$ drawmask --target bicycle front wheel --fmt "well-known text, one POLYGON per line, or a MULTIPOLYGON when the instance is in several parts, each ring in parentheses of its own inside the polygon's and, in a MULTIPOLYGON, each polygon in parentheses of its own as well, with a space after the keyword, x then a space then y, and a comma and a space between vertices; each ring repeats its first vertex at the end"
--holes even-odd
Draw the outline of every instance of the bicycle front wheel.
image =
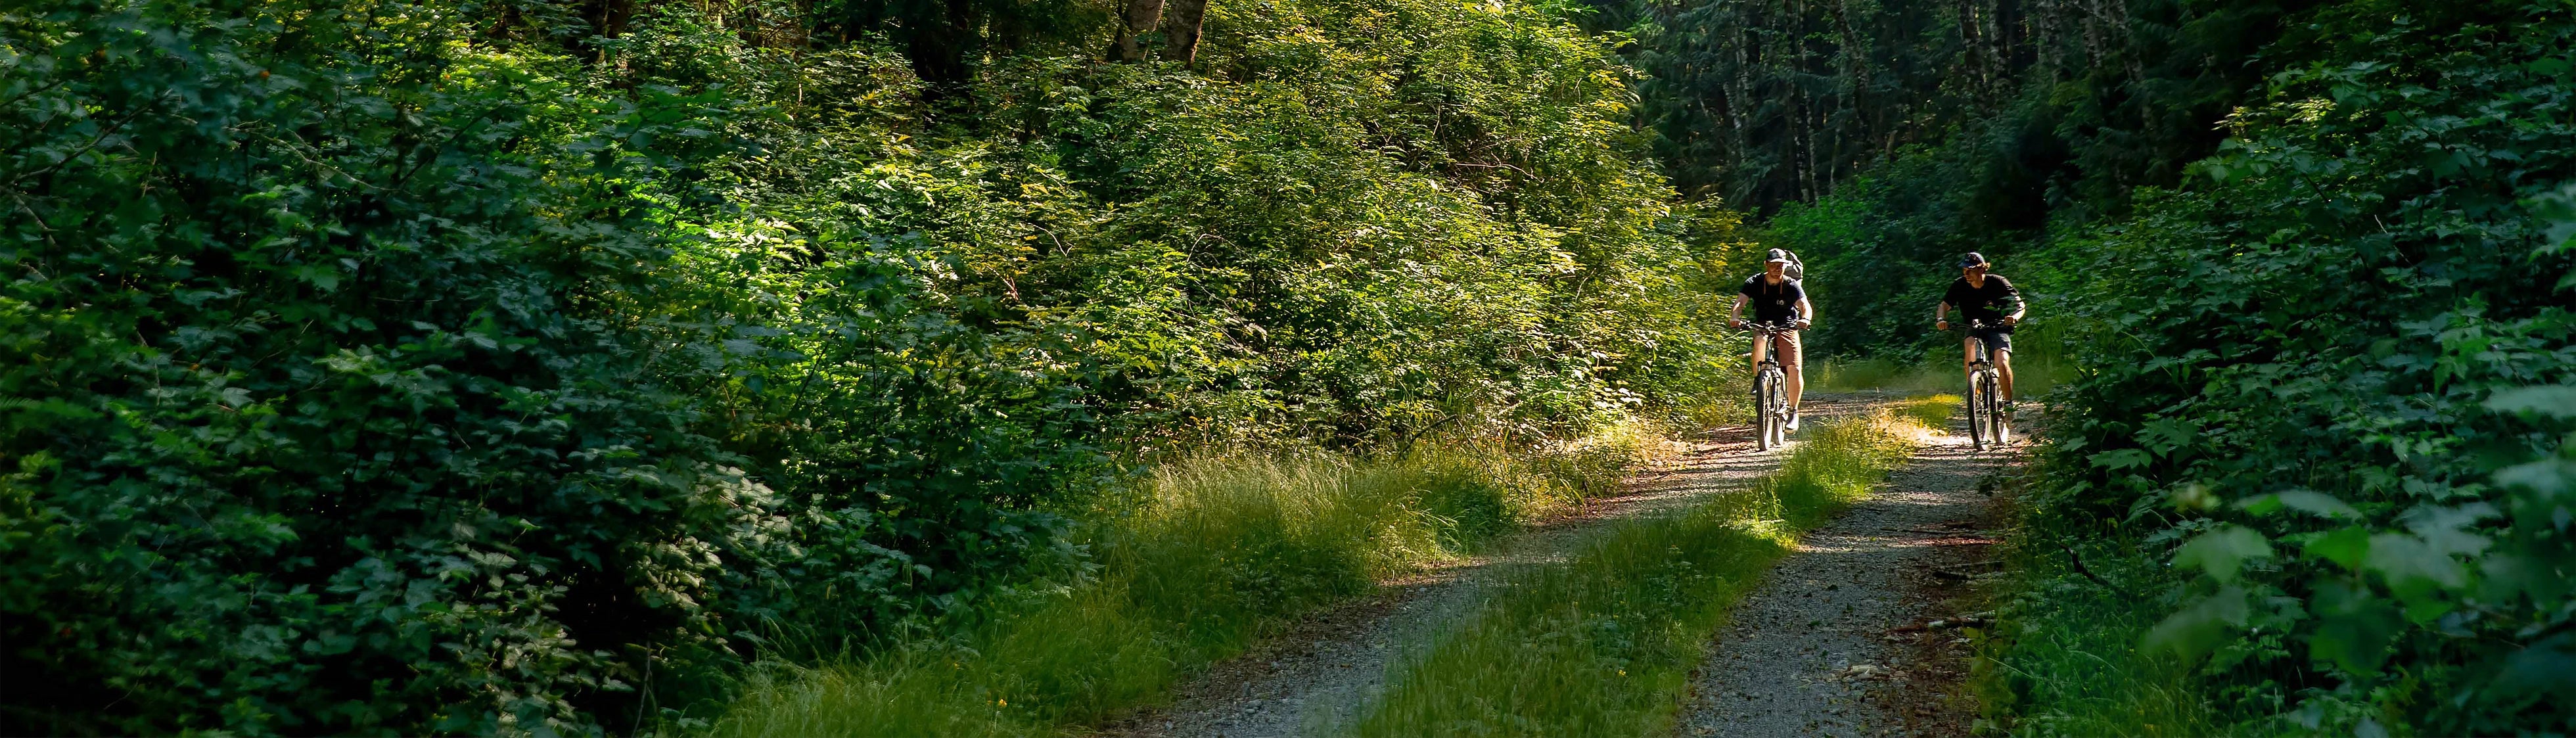
POLYGON ((1774 440, 1772 428, 1774 422, 1771 404, 1771 388, 1775 380, 1773 372, 1766 368, 1756 374, 1753 392, 1757 452, 1770 450, 1774 440))
POLYGON ((1986 420, 1993 410, 1987 405, 1984 390, 1987 380, 1986 376, 1982 371, 1971 376, 1972 386, 1966 401, 1967 423, 1973 450, 1984 450, 1986 443, 1986 420))

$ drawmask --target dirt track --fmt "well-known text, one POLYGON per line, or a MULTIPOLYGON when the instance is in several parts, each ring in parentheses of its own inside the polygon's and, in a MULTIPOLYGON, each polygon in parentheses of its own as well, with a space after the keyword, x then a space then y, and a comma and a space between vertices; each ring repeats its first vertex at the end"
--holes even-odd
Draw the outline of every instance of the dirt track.
POLYGON ((1856 736, 1961 734, 1959 678, 1965 653, 1955 626, 1962 622, 1928 581, 1973 577, 1995 541, 1977 530, 1989 504, 1990 478, 2018 461, 2018 449, 1972 453, 1962 424, 1950 436, 1933 438, 1879 491, 1830 524, 1805 536, 1797 552, 1774 568, 1763 586, 1739 604, 1730 623, 1713 642, 1710 657, 1696 674, 1677 728, 1683 736, 1856 736))
MULTIPOLYGON (((1578 548, 1586 536, 1613 523, 1691 505, 1710 495, 1744 489, 1751 481, 1776 468, 1785 451, 1754 452, 1750 428, 1720 428, 1704 440, 1691 442, 1678 463, 1639 475, 1618 496, 1597 500, 1575 515, 1549 522, 1494 546, 1490 553, 1390 584, 1377 596, 1313 616, 1249 654, 1214 666, 1207 675, 1181 688, 1171 709, 1145 713, 1106 730, 1112 735, 1229 738, 1276 738, 1324 733, 1357 716, 1355 712, 1381 689, 1390 666, 1403 656, 1429 646, 1482 602, 1482 588, 1513 568, 1551 562, 1578 548)), ((1808 422, 1864 411, 1885 401, 1877 396, 1809 396, 1805 408, 1808 422)))

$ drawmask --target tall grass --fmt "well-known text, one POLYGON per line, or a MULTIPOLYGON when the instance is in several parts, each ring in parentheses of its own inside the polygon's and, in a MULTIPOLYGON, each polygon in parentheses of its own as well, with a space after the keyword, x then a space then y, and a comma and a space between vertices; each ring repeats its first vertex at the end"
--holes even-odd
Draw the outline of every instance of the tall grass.
POLYGON ((1963 398, 1955 394, 1935 394, 1905 399, 1893 404, 1889 410, 1899 419, 1936 432, 1948 428, 1951 417, 1963 405, 1963 398))
POLYGON ((1083 541, 1099 566, 1092 576, 1046 592, 987 607, 974 621, 956 622, 823 668, 773 667, 716 723, 714 733, 731 736, 1029 736, 1102 721, 1161 699, 1173 683, 1214 661, 1230 656, 1303 613, 1368 590, 1384 577, 1465 554, 1492 537, 1610 490, 1635 466, 1660 452, 1660 433, 1631 425, 1578 441, 1513 452, 1477 443, 1432 446, 1398 458, 1367 462, 1321 453, 1211 457, 1163 465, 1134 487, 1085 514, 1083 541))
MULTIPOLYGON (((2148 630, 2157 624, 2161 610, 2141 606, 2139 595, 2113 590, 2071 571, 2062 549, 2052 546, 2015 558, 2005 610, 2009 634, 1983 642, 1973 681, 1989 725, 2010 726, 2012 735, 2202 736, 2243 733, 2217 719, 2200 688, 2198 669, 2171 654, 2143 651, 2138 646, 2148 630)), ((2088 547, 2087 564, 2108 580, 2151 586, 2169 576, 2141 569, 2161 568, 2130 546, 2088 547)))
MULTIPOLYGON (((2269 734, 2262 726, 2233 724, 2210 701, 2201 670, 2171 653, 2141 650, 2141 641, 2167 610, 2143 603, 2173 590, 2177 580, 2172 570, 2148 551, 2159 550, 2130 537, 2104 534, 2098 526, 2014 504, 2013 534, 2003 552, 2009 574, 1986 593, 2000 604, 2001 624, 1996 633, 1979 641, 1972 682, 1982 707, 1981 732, 2039 736, 2065 735, 2184 736, 2269 734)), ((2265 713, 2277 712, 2286 695, 2248 695, 2237 697, 2267 703, 2265 713)))
MULTIPOLYGON (((1667 733, 1689 672, 1732 602, 1793 547, 1796 533, 1827 521, 1903 462, 1926 431, 1910 419, 1920 412, 1879 412, 1870 416, 1817 424, 1778 470, 1744 493, 1725 494, 1681 514, 1619 525, 1584 546, 1569 562, 1535 567, 1512 575, 1465 625, 1420 656, 1394 666, 1388 689, 1347 732, 1360 736, 1643 735, 1667 733)), ((1948 407, 1936 401, 1917 401, 1906 407, 1948 407)))

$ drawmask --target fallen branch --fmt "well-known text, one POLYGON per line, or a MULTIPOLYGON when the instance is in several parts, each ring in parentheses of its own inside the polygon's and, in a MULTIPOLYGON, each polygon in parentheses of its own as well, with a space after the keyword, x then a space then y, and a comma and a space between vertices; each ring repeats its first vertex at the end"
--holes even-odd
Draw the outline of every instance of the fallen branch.
POLYGON ((2074 571, 2106 588, 2118 593, 2127 594, 2124 589, 2113 584, 2090 570, 2081 559, 2080 554, 2064 541, 2058 541, 2059 546, 2067 553, 2072 564, 2074 571))

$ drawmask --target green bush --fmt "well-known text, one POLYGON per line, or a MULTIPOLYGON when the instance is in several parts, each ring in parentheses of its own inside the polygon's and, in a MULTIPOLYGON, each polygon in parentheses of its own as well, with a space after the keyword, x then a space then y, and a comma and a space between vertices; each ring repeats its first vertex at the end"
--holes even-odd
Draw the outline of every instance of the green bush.
POLYGON ((1624 117, 1629 78, 1598 41, 1523 6, 1219 6, 1199 67, 1095 64, 1086 31, 997 25, 970 69, 913 70, 922 60, 882 49, 837 5, 803 17, 748 3, 598 12, 570 3, 96 0, 0 12, 0 199, 7 200, 0 294, 0 670, 42 676, 0 698, 0 727, 35 733, 470 733, 618 731, 722 703, 747 660, 824 658, 965 616, 1028 577, 1083 565, 1060 513, 1115 487, 1129 461, 1190 456, 1208 442, 1398 449, 1431 437, 1481 438, 1524 448, 1702 404, 1720 369, 1697 266, 1734 247, 1724 213, 1676 209, 1624 117))
MULTIPOLYGON (((2083 344, 2081 376, 2063 395, 2074 419, 2061 424, 2030 514, 2035 540, 2062 540, 2098 555, 2166 557, 2181 576, 2111 581, 2157 602, 2145 646, 2189 660, 2214 723, 2251 731, 2368 730, 2373 725, 2438 735, 2542 732, 2575 728, 2576 604, 2571 604, 2568 469, 2576 316, 2568 312, 2571 176, 2576 174, 2569 49, 2576 27, 2557 4, 2493 1, 2391 14, 2371 4, 2320 9, 2310 17, 2324 60, 2275 75, 2263 103, 2238 112, 2223 152, 2192 167, 2204 185, 2139 193, 2137 215, 2060 241, 2049 258, 2098 280, 2090 313, 2104 327, 2083 344)), ((2032 691, 2024 708, 2033 727, 2048 724, 2061 706, 2032 691)), ((2054 610, 2044 589, 2021 599, 2026 618, 2054 610)), ((2012 645, 2003 659, 2044 659, 2035 646, 2012 645)))
MULTIPOLYGON (((576 700, 641 682, 637 648, 716 649, 711 581, 768 498, 702 433, 694 403, 655 376, 664 360, 631 321, 598 308, 604 294, 635 288, 654 247, 621 180, 660 176, 649 155, 616 140, 653 129, 569 109, 544 70, 437 55, 456 29, 424 8, 390 5, 363 21, 331 3, 248 8, 72 3, 8 17, 5 178, 13 210, 0 256, 12 275, 0 293, 0 451, 9 461, 0 544, 11 729, 24 732, 462 732, 580 730, 576 700), (553 124, 603 157, 518 145, 553 124), (439 85, 446 75, 474 75, 491 85, 439 85)), ((689 101, 647 97, 631 112, 645 117, 689 101)))

